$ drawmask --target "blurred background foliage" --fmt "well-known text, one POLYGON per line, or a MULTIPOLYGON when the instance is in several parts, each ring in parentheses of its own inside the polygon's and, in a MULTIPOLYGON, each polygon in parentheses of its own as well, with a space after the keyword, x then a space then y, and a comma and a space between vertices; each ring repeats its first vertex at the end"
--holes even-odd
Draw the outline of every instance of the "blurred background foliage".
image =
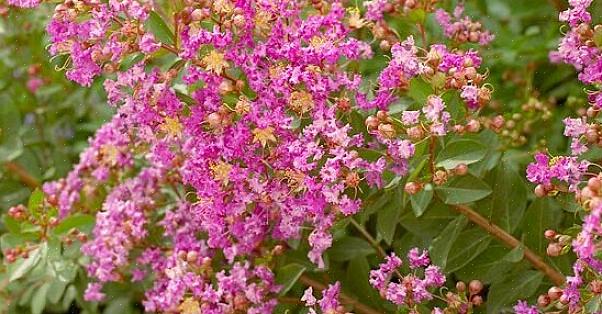
MULTIPOLYGON (((565 230, 573 226, 575 205, 569 200, 534 199, 531 186, 524 180, 524 170, 534 151, 547 146, 553 154, 567 153, 567 143, 562 134, 564 117, 573 116, 585 107, 585 92, 577 82, 574 70, 567 66, 549 63, 548 53, 556 48, 562 30, 556 16, 567 4, 559 0, 466 0, 467 14, 479 20, 496 35, 495 42, 483 51, 484 65, 489 71, 489 81, 495 90, 492 104, 486 111, 505 115, 508 124, 499 137, 484 131, 478 140, 487 146, 487 157, 470 167, 472 174, 487 183, 496 192, 478 201, 473 208, 512 234, 541 256, 545 256, 547 242, 542 234, 548 228, 565 230)), ((83 88, 65 80, 59 60, 51 60, 45 48, 48 43, 44 28, 51 14, 50 8, 43 6, 34 10, 8 9, 0 17, 0 210, 6 210, 12 205, 26 202, 33 190, 42 182, 64 177, 95 130, 112 115, 112 111, 106 104, 101 79, 90 88, 83 88)), ((533 298, 552 284, 524 260, 520 248, 511 251, 435 198, 425 204, 403 196, 403 183, 377 195, 364 195, 374 199, 356 219, 388 249, 402 255, 411 246, 430 247, 435 261, 442 265, 453 281, 479 279, 486 284, 486 307, 479 308, 481 312, 502 313, 518 298, 533 298)), ((14 313, 53 313, 72 312, 139 313, 140 295, 121 285, 109 287, 107 304, 90 306, 80 299, 85 283, 82 269, 75 262, 60 266, 76 272, 58 276, 66 280, 57 288, 52 284, 33 285, 27 280, 9 283, 0 265, 0 314, 9 310, 14 313)), ((328 281, 341 280, 347 294, 385 312, 393 311, 368 284, 368 271, 381 261, 373 248, 345 220, 336 229, 334 247, 327 252, 328 271, 318 274, 328 281)), ((305 244, 301 243, 298 250, 287 253, 278 272, 279 281, 289 283, 290 295, 300 295, 304 287, 295 281, 301 273, 313 271, 315 266, 307 261, 305 244)), ((570 273, 571 259, 566 256, 545 260, 566 274, 570 273)), ((441 32, 431 15, 428 21, 430 42, 442 41, 441 32)), ((414 25, 404 21, 391 21, 401 36, 415 32, 414 25)), ((382 56, 377 56, 364 69, 376 72, 384 65, 382 56)), ((76 245, 73 251, 58 252, 73 261, 80 261, 76 245)), ((278 312, 298 312, 296 305, 281 305, 278 312)), ((5 219, 0 225, 0 234, 8 232, 10 222, 5 219)), ((452 8, 457 2, 446 0, 439 3, 446 9, 452 8)), ((52 260, 53 244, 49 243, 44 256, 52 260)), ((598 0, 593 16, 601 17, 602 7, 598 0)), ((602 158, 599 150, 589 153, 594 160, 602 158)))

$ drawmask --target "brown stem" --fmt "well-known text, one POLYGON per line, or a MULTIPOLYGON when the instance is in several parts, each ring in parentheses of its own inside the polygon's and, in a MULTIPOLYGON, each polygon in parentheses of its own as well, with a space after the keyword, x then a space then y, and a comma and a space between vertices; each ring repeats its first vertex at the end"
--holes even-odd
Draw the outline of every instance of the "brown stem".
MULTIPOLYGON (((368 231, 356 221, 352 218, 350 220, 352 225, 357 229, 364 238, 364 239, 368 241, 371 246, 377 250, 377 253, 381 259, 384 259, 387 255, 386 251, 385 251, 376 239, 374 239, 368 231)), ((397 270, 393 271, 400 279, 404 276, 397 270)))
MULTIPOLYGON (((357 300, 341 292, 340 295, 340 300, 345 304, 353 306, 354 310, 357 314, 382 314, 381 312, 369 306, 364 304, 357 300)), ((321 291, 327 288, 324 284, 311 278, 306 275, 302 275, 299 279, 300 282, 306 285, 310 286, 315 289, 321 291)))
POLYGON ((566 7, 562 0, 549 0, 549 1, 554 8, 558 11, 560 12, 565 10, 566 8, 566 7))
MULTIPOLYGON (((465 216, 471 221, 495 237, 508 247, 513 248, 520 246, 522 243, 510 234, 482 216, 469 207, 464 205, 457 205, 453 207, 460 213, 465 216)), ((565 283, 565 279, 563 275, 545 262, 541 257, 528 248, 523 245, 524 251, 524 257, 537 269, 541 271, 552 280, 555 285, 560 286, 565 283)))
POLYGON ((5 168, 10 172, 16 175, 21 182, 33 189, 39 187, 40 183, 36 178, 31 175, 28 171, 16 162, 10 161, 4 164, 5 168))

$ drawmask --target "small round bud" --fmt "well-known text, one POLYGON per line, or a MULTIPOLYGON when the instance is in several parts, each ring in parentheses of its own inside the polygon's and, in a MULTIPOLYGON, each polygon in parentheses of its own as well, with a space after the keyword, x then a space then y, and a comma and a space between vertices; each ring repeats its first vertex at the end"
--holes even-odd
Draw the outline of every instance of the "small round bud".
POLYGON ((207 116, 206 121, 212 128, 214 128, 218 127, 221 123, 221 119, 220 115, 216 112, 213 112, 207 116))
POLYGON ((544 186, 540 184, 538 185, 537 185, 534 191, 534 193, 537 197, 541 198, 546 196, 547 194, 547 192, 544 186))
POLYGON ((283 245, 277 245, 273 248, 272 253, 272 255, 278 256, 284 253, 285 249, 283 245))
POLYGON ((383 122, 387 122, 388 117, 388 113, 386 111, 380 110, 379 110, 376 115, 376 116, 379 120, 383 122))
POLYGON ((593 293, 599 295, 597 294, 602 294, 602 281, 600 280, 593 280, 590 284, 590 288, 593 293))
POLYGON ((546 252, 548 256, 555 257, 559 256, 562 250, 562 246, 560 244, 556 243, 549 243, 547 247, 546 252))
POLYGON ((390 124, 381 124, 378 126, 378 130, 381 135, 386 138, 393 138, 397 135, 396 134, 394 127, 390 124))
POLYGON ((421 126, 413 126, 415 127, 411 127, 406 130, 408 137, 413 140, 419 140, 423 138, 424 136, 424 132, 421 126))
POLYGON ((391 47, 391 46, 390 42, 386 40, 382 40, 379 45, 380 49, 384 51, 389 51, 391 47))
POLYGON ((179 251, 178 254, 178 259, 182 260, 186 260, 187 254, 187 252, 185 251, 179 251))
POLYGON ((417 193, 421 190, 421 184, 420 184, 416 182, 409 182, 405 184, 404 190, 405 192, 411 195, 413 195, 417 193))
POLYGON ((556 232, 556 231, 549 229, 544 232, 544 235, 547 239, 552 240, 554 239, 557 233, 556 232))
POLYGON ((454 169, 454 173, 459 176, 463 176, 467 174, 468 172, 468 167, 466 164, 462 163, 460 164, 458 164, 454 169))
POLYGON ((186 261, 190 263, 193 263, 197 261, 198 259, 198 252, 196 251, 188 251, 188 253, 186 255, 186 261))
POLYGON ((483 301, 482 297, 479 295, 475 295, 471 300, 471 301, 475 306, 479 306, 482 305, 483 301))
POLYGON ((366 118, 365 123, 366 127, 370 130, 373 130, 377 128, 379 124, 379 122, 377 118, 373 116, 368 116, 370 117, 366 118))
POLYGON ((434 175, 433 178, 433 183, 435 183, 437 185, 441 185, 447 182, 448 176, 447 172, 444 170, 437 170, 434 175))
POLYGON ((469 292, 472 294, 476 294, 480 293, 483 289, 483 285, 481 281, 477 280, 472 280, 469 284, 469 292))
POLYGON ((466 131, 470 132, 471 133, 475 133, 479 132, 481 126, 479 121, 475 119, 471 119, 466 125, 466 131))
POLYGON ((544 294, 538 297, 537 302, 538 307, 544 308, 550 304, 550 299, 548 295, 544 294))
POLYGON ((456 283, 456 289, 458 292, 462 292, 466 291, 466 284, 462 281, 460 281, 456 283))
POLYGON ((593 191, 598 192, 602 186, 602 181, 597 177, 593 177, 589 179, 588 182, 587 186, 593 191))

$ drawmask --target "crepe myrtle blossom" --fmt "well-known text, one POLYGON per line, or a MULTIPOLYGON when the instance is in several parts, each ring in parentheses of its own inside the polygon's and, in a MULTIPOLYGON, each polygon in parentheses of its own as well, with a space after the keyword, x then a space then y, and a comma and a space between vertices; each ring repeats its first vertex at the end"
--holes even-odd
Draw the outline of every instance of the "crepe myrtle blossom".
MULTIPOLYGON (((480 68, 482 61, 477 51, 452 48, 437 43, 420 48, 411 35, 402 40, 392 39, 387 53, 390 61, 376 75, 376 85, 365 84, 370 79, 354 66, 374 56, 371 40, 358 39, 358 28, 368 27, 376 39, 378 30, 374 25, 385 25, 384 15, 399 9, 404 12, 418 5, 407 0, 402 7, 385 1, 367 1, 365 14, 349 9, 344 1, 331 1, 320 7, 300 1, 194 1, 177 8, 167 26, 172 34, 154 34, 148 24, 160 17, 154 2, 144 0, 66 1, 57 5, 47 29, 50 41, 49 52, 63 61, 67 78, 85 87, 101 81, 110 106, 116 111, 114 117, 97 131, 72 171, 63 179, 43 185, 49 203, 59 209, 59 219, 80 211, 97 215, 91 238, 82 245, 82 251, 90 260, 86 268, 91 281, 85 296, 90 302, 103 300, 105 284, 128 281, 149 283, 142 303, 147 312, 220 313, 273 313, 281 286, 277 285, 270 261, 288 249, 288 242, 301 240, 308 244, 307 258, 319 268, 326 268, 325 251, 332 246, 334 224, 361 211, 363 189, 384 187, 392 176, 407 176, 417 143, 425 135, 441 137, 453 130, 443 96, 447 91, 458 92, 473 119, 492 96, 480 68), (399 113, 403 123, 398 124, 386 113, 397 100, 407 96, 412 81, 436 85, 431 94, 414 109, 399 113), (352 114, 369 115, 379 108, 377 123, 366 131, 354 129, 352 114), (361 153, 370 148, 383 153, 377 158, 368 158, 361 153), (170 58, 174 63, 165 66, 161 63, 170 58)), ((430 264, 427 252, 414 249, 408 255, 410 267, 424 275, 409 274, 392 283, 387 277, 402 264, 393 254, 369 281, 392 303, 415 304, 433 299, 429 289, 440 287, 446 279, 438 267, 430 264)), ((303 298, 311 310, 332 314, 344 311, 338 300, 340 283, 325 289, 321 300, 314 299, 310 290, 303 298)))
POLYGON ((399 305, 404 305, 412 308, 417 304, 425 302, 433 299, 433 294, 428 290, 440 287, 445 283, 445 277, 439 267, 431 264, 426 250, 421 251, 417 248, 412 248, 407 255, 409 265, 412 270, 421 269, 425 275, 421 278, 414 272, 404 275, 400 278, 393 278, 393 276, 399 274, 398 269, 402 264, 402 260, 393 253, 387 257, 384 263, 380 264, 379 268, 370 272, 370 283, 374 288, 379 290, 382 296, 392 303, 399 305))

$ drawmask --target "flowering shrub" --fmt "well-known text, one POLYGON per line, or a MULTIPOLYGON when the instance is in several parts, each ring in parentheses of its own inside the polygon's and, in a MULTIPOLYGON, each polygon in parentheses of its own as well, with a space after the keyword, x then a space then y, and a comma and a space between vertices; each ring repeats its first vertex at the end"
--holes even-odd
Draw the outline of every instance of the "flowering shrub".
MULTIPOLYGON (((115 0, 17 1, 0 2, 0 12, 8 17, 24 10, 54 10, 46 26, 49 60, 83 91, 101 85, 113 117, 97 129, 69 173, 34 190, 27 204, 11 206, 3 217, 1 285, 6 311, 52 311, 184 313, 412 313, 536 313, 545 312, 594 313, 602 311, 599 251, 602 177, 596 171, 600 131, 596 118, 602 104, 598 73, 600 32, 588 10, 591 1, 570 1, 568 9, 556 2, 560 22, 569 24, 557 50, 549 54, 550 61, 573 65, 580 81, 592 87, 584 99, 567 69, 546 64, 547 48, 556 36, 557 26, 548 41, 529 40, 510 49, 504 45, 523 31, 520 25, 495 33, 512 15, 505 2, 488 2, 497 19, 480 21, 469 14, 485 5, 427 0, 320 1, 259 0, 173 1, 115 0), (564 122, 571 156, 563 156, 567 142, 560 136, 547 143, 555 120, 564 122), (544 53, 528 54, 538 44, 544 53), (563 119, 564 113, 581 117, 563 119), (535 161, 526 166, 534 150, 535 161)), ((28 72, 27 89, 34 95, 47 84, 35 65, 28 72)), ((28 174, 8 155, 5 168, 26 179, 28 174)), ((8 118, 3 117, 3 130, 14 131, 8 118)), ((542 29, 526 29, 536 36, 542 29)))

